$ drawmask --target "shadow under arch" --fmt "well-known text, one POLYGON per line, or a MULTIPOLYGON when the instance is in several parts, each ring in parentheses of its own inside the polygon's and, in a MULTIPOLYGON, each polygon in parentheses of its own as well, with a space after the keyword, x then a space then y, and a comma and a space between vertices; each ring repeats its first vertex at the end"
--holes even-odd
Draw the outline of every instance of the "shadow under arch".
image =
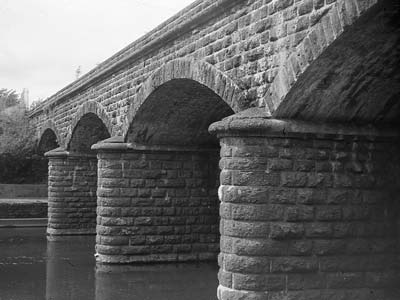
POLYGON ((47 127, 43 132, 37 146, 37 153, 42 156, 47 152, 51 150, 55 149, 59 147, 59 140, 56 133, 55 133, 54 129, 47 127))
POLYGON ((222 72, 211 65, 203 61, 196 61, 188 59, 178 59, 169 62, 155 71, 143 84, 134 99, 130 105, 126 121, 123 131, 125 139, 128 135, 135 118, 143 111, 142 105, 148 105, 148 100, 154 97, 154 92, 160 96, 163 91, 171 91, 171 88, 182 89, 182 92, 187 94, 187 98, 195 98, 197 94, 205 94, 208 90, 208 94, 213 98, 219 97, 234 113, 238 112, 246 108, 246 98, 243 91, 238 87, 236 83, 222 72), (165 88, 166 83, 169 87, 165 88), (195 90, 199 91, 196 94, 195 90))
POLYGON ((32 170, 34 179, 35 177, 35 182, 40 183, 48 183, 48 161, 44 154, 49 151, 50 151, 59 147, 60 139, 56 127, 52 121, 48 121, 42 128, 39 132, 39 138, 36 143, 35 151, 35 155, 32 156, 32 170))
POLYGON ((370 123, 399 123, 400 107, 400 52, 398 47, 400 40, 400 8, 392 1, 380 1, 368 10, 351 25, 345 28, 344 32, 335 40, 309 65, 282 99, 273 115, 275 118, 290 119, 298 119, 317 122, 352 122, 361 124, 370 123))
POLYGON ((157 88, 148 96, 135 115, 125 138, 127 142, 131 142, 149 145, 189 146, 204 147, 213 147, 218 145, 217 139, 208 133, 208 128, 210 124, 230 115, 234 113, 231 107, 209 88, 191 79, 172 79, 157 88))
POLYGON ((81 106, 75 115, 68 134, 64 144, 67 151, 78 152, 91 152, 90 147, 99 141, 109 138, 113 133, 113 126, 103 107, 95 101, 90 101, 81 105, 81 106))
POLYGON ((37 149, 41 154, 40 150, 46 150, 45 152, 52 150, 60 146, 62 142, 60 134, 53 120, 48 120, 43 124, 45 125, 41 126, 38 132, 37 140, 37 144, 36 145, 37 149), (57 146, 54 148, 50 148, 55 145, 57 146))

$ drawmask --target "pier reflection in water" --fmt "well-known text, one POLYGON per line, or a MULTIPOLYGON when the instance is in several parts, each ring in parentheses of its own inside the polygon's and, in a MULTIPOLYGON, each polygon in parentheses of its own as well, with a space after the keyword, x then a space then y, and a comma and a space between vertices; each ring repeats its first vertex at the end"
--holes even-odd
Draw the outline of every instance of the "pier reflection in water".
POLYGON ((206 264, 176 264, 129 266, 108 266, 100 265, 96 266, 94 256, 94 237, 76 237, 50 242, 46 242, 45 229, 0 229, 0 300, 24 300, 28 299, 69 300, 81 299, 94 300, 122 300, 126 299, 135 300, 162 300, 166 299, 181 300, 192 299, 205 300, 216 299, 217 277, 218 269, 216 263, 206 264))

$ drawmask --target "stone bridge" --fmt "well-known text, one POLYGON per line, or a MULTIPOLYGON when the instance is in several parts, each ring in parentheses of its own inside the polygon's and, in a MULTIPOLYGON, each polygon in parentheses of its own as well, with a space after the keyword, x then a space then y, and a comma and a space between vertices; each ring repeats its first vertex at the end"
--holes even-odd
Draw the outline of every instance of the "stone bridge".
POLYGON ((78 234, 97 234, 96 255, 99 264, 217 260, 220 266, 218 296, 219 300, 332 299, 399 299, 400 239, 399 197, 400 153, 398 143, 400 100, 399 5, 394 1, 360 0, 198 0, 191 5, 50 98, 30 113, 31 122, 36 128, 39 152, 49 157, 49 220, 47 233, 50 240, 78 234))

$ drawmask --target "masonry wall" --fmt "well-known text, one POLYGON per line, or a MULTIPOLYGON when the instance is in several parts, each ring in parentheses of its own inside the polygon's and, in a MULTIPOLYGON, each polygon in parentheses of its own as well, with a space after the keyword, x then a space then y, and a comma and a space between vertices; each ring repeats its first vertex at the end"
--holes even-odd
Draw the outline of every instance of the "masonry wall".
POLYGON ((218 176, 218 152, 155 151, 137 150, 131 150, 120 153, 102 152, 98 154, 99 164, 98 198, 97 237, 96 249, 98 262, 106 263, 149 262, 168 261, 182 261, 215 260, 219 251, 218 212, 219 201, 217 196, 218 176))
POLYGON ((218 293, 219 299, 353 299, 398 299, 399 267, 400 240, 399 229, 399 148, 391 141, 373 141, 360 137, 349 137, 337 136, 331 139, 321 139, 310 135, 299 138, 259 137, 250 138, 226 137, 221 139, 221 186, 219 191, 221 200, 221 253, 219 258, 220 270, 219 276, 220 284, 218 293))
POLYGON ((76 155, 49 157, 48 205, 48 224, 47 235, 59 235, 90 234, 95 234, 96 218, 96 200, 97 178, 97 160, 95 156, 89 156, 84 154, 76 155))
POLYGON ((12 199, 6 200, 0 199, 0 218, 3 219, 26 218, 46 218, 48 209, 47 202, 46 200, 35 200, 35 201, 28 199, 26 202, 22 199, 12 199))
POLYGON ((103 106, 113 126, 113 132, 121 134, 129 106, 135 101, 143 83, 158 68, 173 60, 180 58, 205 62, 232 80, 243 92, 242 110, 252 106, 266 106, 275 107, 282 96, 295 81, 298 75, 334 40, 342 33, 345 27, 350 25, 371 6, 378 1, 356 0, 304 0, 300 1, 288 0, 257 0, 211 1, 198 1, 145 36, 118 53, 91 72, 52 97, 31 114, 32 123, 43 130, 48 119, 54 122, 62 142, 74 128, 70 128, 81 105, 89 101, 95 101, 103 106), (102 75, 102 71, 132 55, 131 60, 106 76, 102 75), (279 72, 283 74, 274 86, 271 98, 268 92, 279 72), (74 89, 95 78, 95 82, 76 92, 74 89))

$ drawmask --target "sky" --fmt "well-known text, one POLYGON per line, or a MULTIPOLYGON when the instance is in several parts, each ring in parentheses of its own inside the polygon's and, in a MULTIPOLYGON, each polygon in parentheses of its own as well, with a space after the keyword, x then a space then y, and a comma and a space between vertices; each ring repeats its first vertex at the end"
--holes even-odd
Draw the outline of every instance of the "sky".
POLYGON ((76 70, 80 67, 82 75, 89 71, 97 65, 111 56, 190 4, 193 0, 63 0, 0 0, 0 87, 15 90, 19 93, 26 87, 29 91, 29 98, 31 103, 40 99, 46 99, 76 79, 76 70))

